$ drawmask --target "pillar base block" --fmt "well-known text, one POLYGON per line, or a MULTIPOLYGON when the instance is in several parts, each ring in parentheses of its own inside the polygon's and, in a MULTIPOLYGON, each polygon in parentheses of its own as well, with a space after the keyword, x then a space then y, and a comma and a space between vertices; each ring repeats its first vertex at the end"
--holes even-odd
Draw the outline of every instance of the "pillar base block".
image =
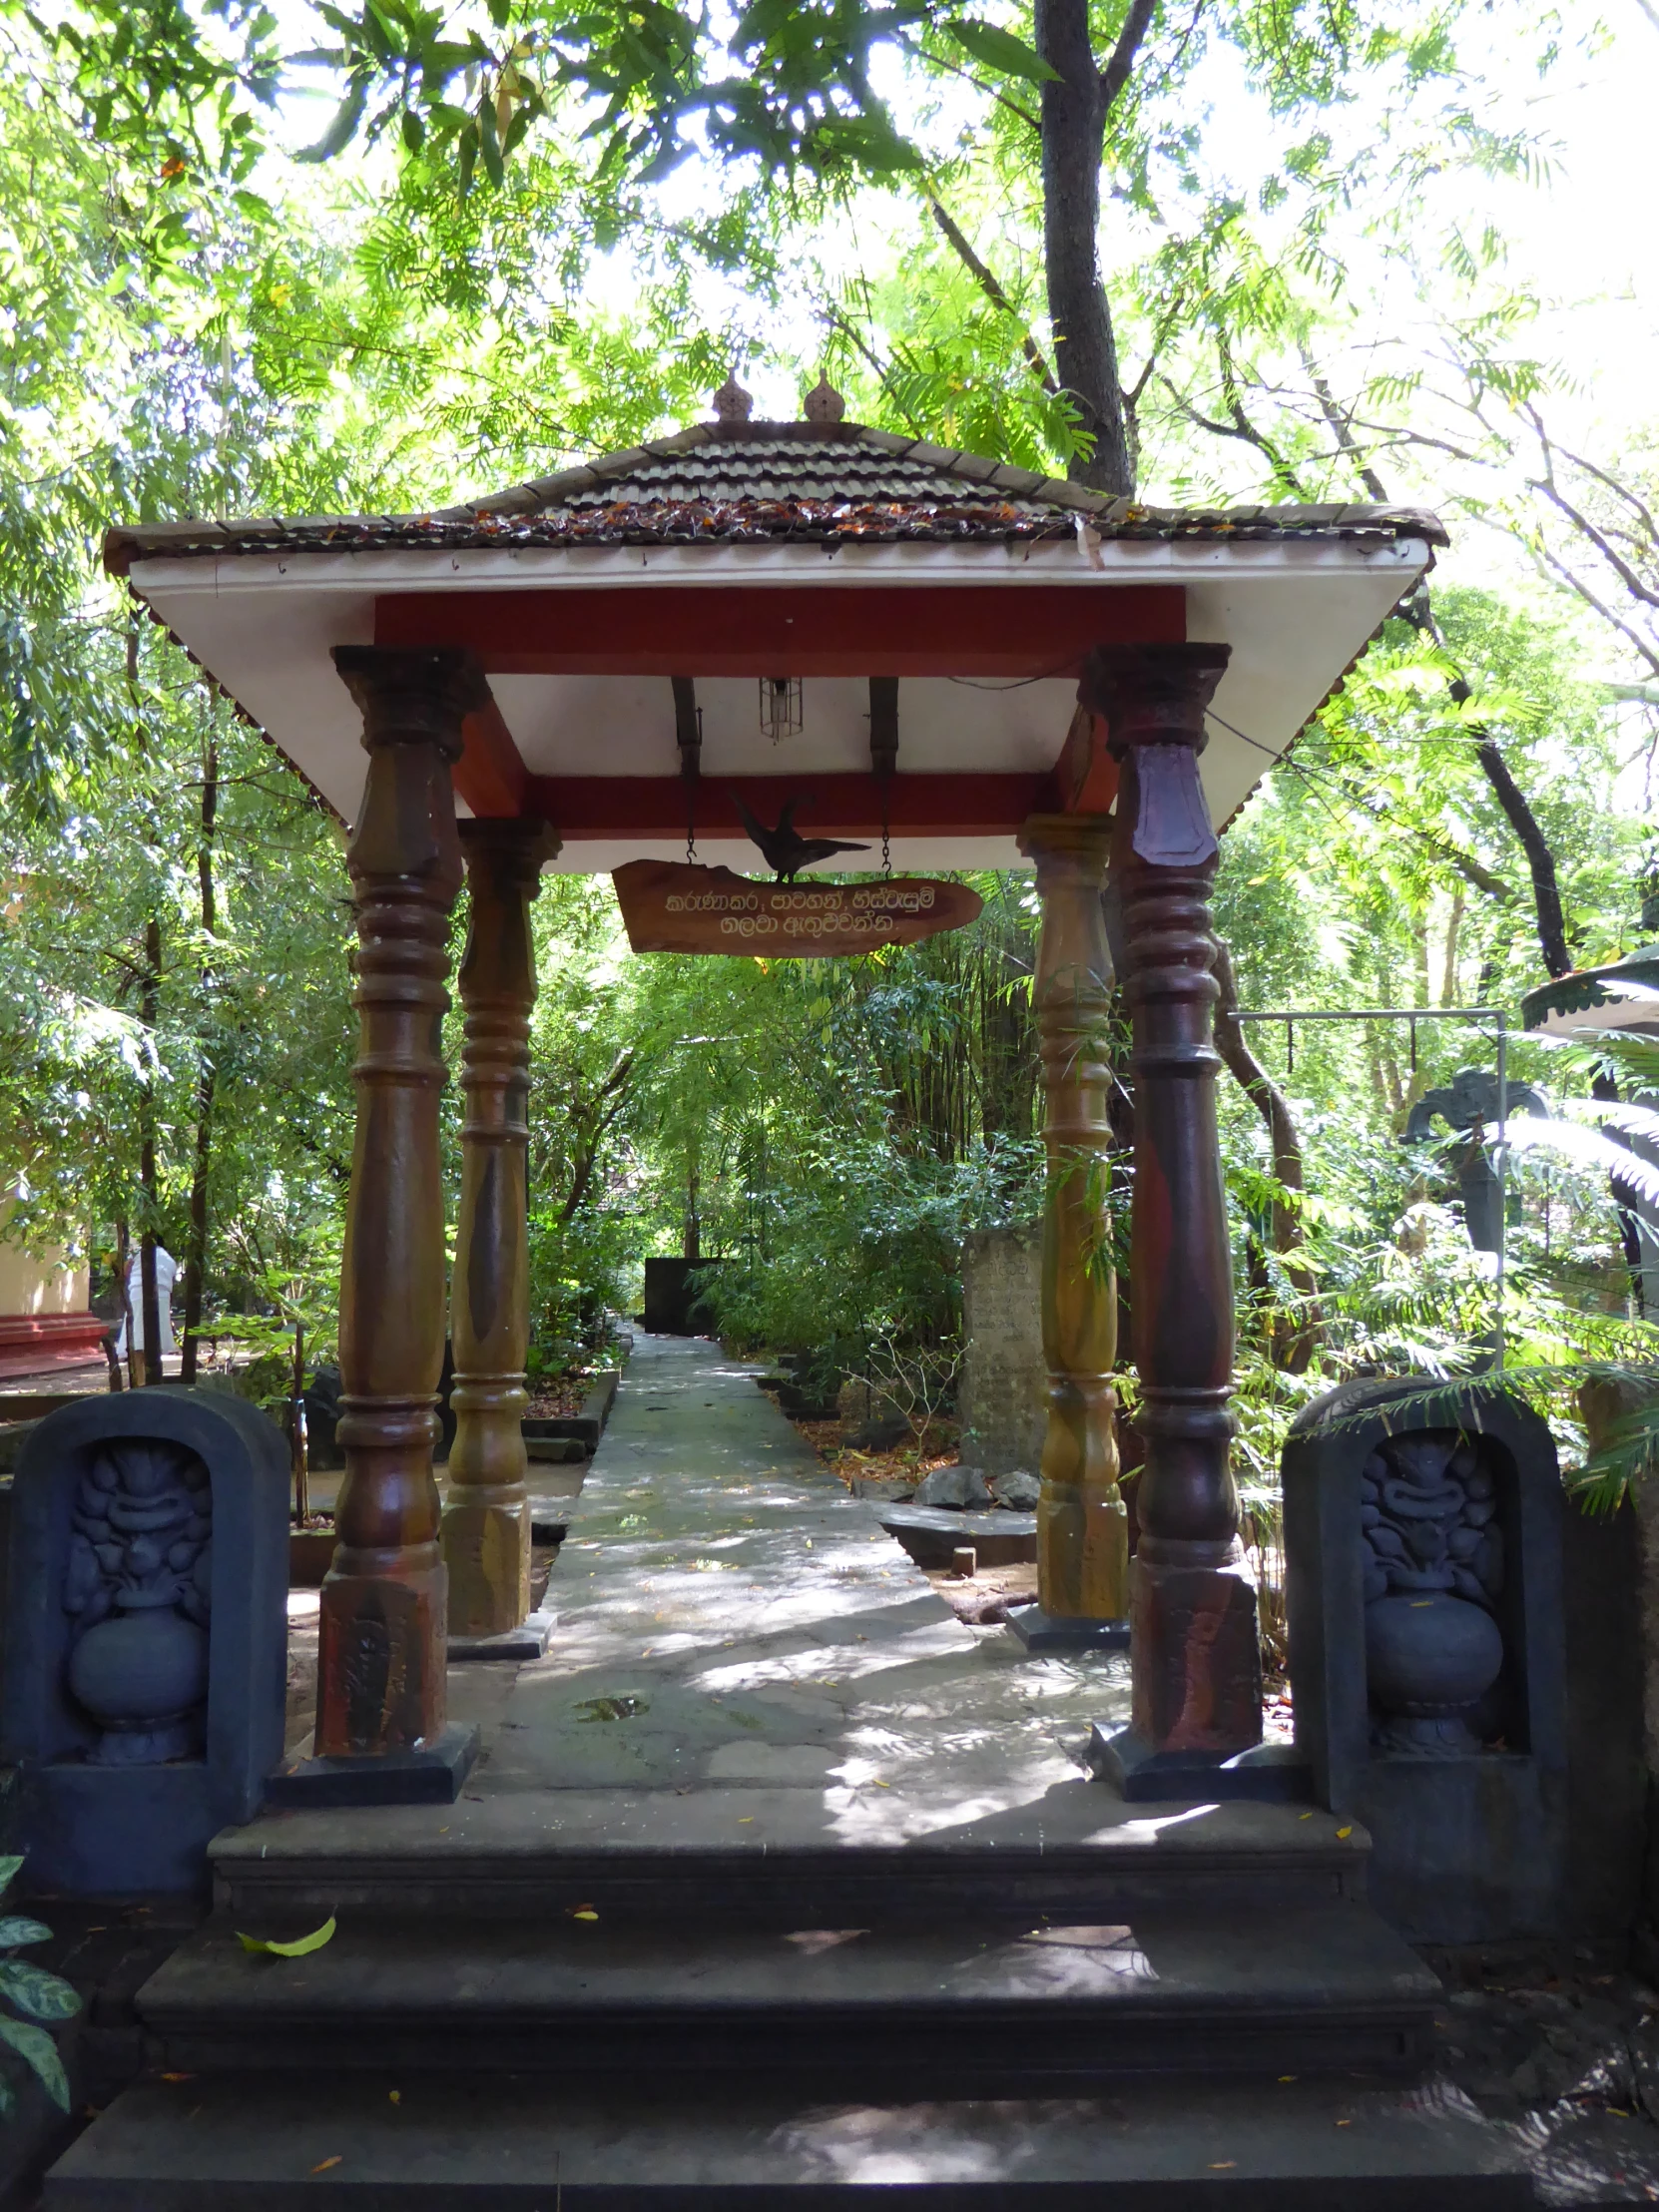
POLYGON ((480 1660, 532 1661, 544 1657, 556 1623, 556 1615, 549 1611, 531 1613, 515 1627, 503 1632, 481 1635, 451 1634, 448 1640, 447 1657, 450 1664, 480 1660))
POLYGON ((375 1754, 310 1757, 278 1771, 267 1781, 267 1804, 283 1808, 325 1809, 412 1804, 453 1804, 479 1753, 480 1728, 457 1723, 446 1726, 433 1742, 418 1749, 375 1754))
POLYGON ((1024 1606, 1010 1611, 1006 1617, 1006 1626, 1028 1651, 1035 1653, 1073 1653, 1085 1651, 1126 1649, 1130 1641, 1130 1622, 1126 1619, 1103 1619, 1049 1614, 1040 1604, 1024 1606))
POLYGON ((496 1487, 479 1496, 455 1479, 452 1456, 449 1493, 440 1518, 440 1545, 449 1574, 448 1601, 451 1658, 456 1640, 472 1642, 513 1632, 528 1614, 532 1518, 528 1495, 520 1482, 516 1497, 496 1487))
POLYGON ((1109 1728, 1098 1723, 1093 1726, 1086 1755, 1090 1770, 1128 1802, 1230 1802, 1314 1803, 1312 1766, 1293 1744, 1260 1744, 1230 1756, 1187 1751, 1156 1751, 1129 1728, 1109 1728))
POLYGON ((1242 1555, 1217 1566, 1148 1559, 1144 1541, 1129 1570, 1134 1683, 1131 1724, 1141 1740, 1214 1761, 1243 1752, 1260 1743, 1262 1732, 1262 1678, 1255 1579, 1242 1555))

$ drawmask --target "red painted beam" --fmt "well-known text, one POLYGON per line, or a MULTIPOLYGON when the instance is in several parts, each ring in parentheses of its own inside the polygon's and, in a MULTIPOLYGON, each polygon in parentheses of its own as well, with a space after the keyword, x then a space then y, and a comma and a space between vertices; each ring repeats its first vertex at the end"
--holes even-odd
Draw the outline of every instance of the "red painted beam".
POLYGON ((1119 767, 1108 751, 1105 719, 1080 706, 1076 710, 1054 773, 1064 812, 1076 814, 1107 815, 1113 810, 1119 785, 1119 767))
POLYGON ((469 648, 491 674, 626 674, 712 676, 982 676, 1008 679, 1075 676, 1092 646, 1122 642, 1179 643, 1185 639, 1185 590, 1178 586, 988 585, 894 587, 850 585, 592 588, 391 594, 376 600, 375 643, 384 646, 469 648))
POLYGON ((486 706, 463 721, 463 753, 453 770, 454 789, 466 802, 475 817, 515 819, 531 810, 526 806, 529 777, 514 740, 492 697, 486 706))
MULTIPOLYGON (((793 823, 802 833, 879 839, 882 818, 881 788, 873 776, 843 774, 801 777, 710 777, 697 783, 693 799, 699 837, 746 836, 734 794, 765 824, 775 823, 787 799, 803 793, 793 823)), ((1059 811, 1054 779, 1046 774, 898 775, 887 787, 887 821, 893 836, 977 836, 1013 834, 1031 814, 1059 811)), ((687 829, 687 786, 678 776, 655 778, 529 778, 528 805, 546 819, 565 841, 684 838, 687 829)))

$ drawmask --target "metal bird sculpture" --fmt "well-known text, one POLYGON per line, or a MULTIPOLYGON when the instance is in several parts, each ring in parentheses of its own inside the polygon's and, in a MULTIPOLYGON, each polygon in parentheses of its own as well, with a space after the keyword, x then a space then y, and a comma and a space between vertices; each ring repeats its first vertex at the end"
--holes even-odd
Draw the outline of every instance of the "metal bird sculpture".
POLYGON ((821 837, 804 837, 793 829, 793 816, 798 805, 811 798, 811 794, 792 797, 784 805, 776 829, 769 829, 757 820, 741 797, 734 793, 733 797, 749 837, 761 851, 780 882, 792 882, 801 870, 840 852, 867 851, 865 844, 821 837))

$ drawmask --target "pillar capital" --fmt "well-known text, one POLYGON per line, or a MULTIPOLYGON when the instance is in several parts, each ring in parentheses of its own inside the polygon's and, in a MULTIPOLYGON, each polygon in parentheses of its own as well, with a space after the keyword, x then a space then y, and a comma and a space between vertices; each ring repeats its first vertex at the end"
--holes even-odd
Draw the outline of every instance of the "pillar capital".
POLYGON ((1207 740, 1203 716, 1230 661, 1231 649, 1227 644, 1193 642, 1185 643, 1109 645, 1095 648, 1084 663, 1078 695, 1080 705, 1107 720, 1109 750, 1119 758, 1138 748, 1153 745, 1181 745, 1201 753, 1207 740))
POLYGON ((1103 884, 1111 843, 1111 818, 1107 816, 1064 814, 1029 817, 1018 833, 1018 849, 1035 864, 1040 892, 1053 883, 1071 882, 1098 890, 1103 884))
POLYGON ((523 1017, 526 1027, 535 995, 534 958, 527 907, 539 894, 543 864, 561 849, 561 840, 548 825, 537 818, 472 819, 458 824, 470 900, 468 931, 459 974, 463 1004, 470 1015, 500 999, 523 1017))
POLYGON ((1124 765, 1116 815, 1121 828, 1116 863, 1120 875, 1136 859, 1158 866, 1196 866, 1213 860, 1218 850, 1197 764, 1207 741, 1204 714, 1230 658, 1230 646, 1203 643, 1097 647, 1087 659, 1079 689, 1080 704, 1106 719, 1109 749, 1124 765))
POLYGON ((533 814, 510 817, 472 817, 459 822, 459 832, 471 872, 488 870, 513 883, 529 887, 537 884, 543 867, 562 850, 562 840, 551 825, 533 814))
POLYGON ((435 745, 448 762, 458 758, 462 750, 464 718, 489 702, 489 685, 477 657, 468 649, 337 646, 331 650, 336 670, 364 717, 362 742, 367 750, 400 744, 435 745))

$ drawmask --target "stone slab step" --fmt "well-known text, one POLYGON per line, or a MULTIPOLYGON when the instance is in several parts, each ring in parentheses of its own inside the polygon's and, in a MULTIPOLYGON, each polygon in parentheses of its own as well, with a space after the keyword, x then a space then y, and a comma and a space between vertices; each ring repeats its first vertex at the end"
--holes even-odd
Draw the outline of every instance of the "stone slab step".
POLYGON ((1037 1555, 1037 1525, 1035 1513, 1000 1509, 961 1511, 903 1503, 884 1504, 876 1512, 880 1525, 900 1543, 911 1558, 921 1566, 950 1566, 956 1546, 973 1546, 981 1567, 1035 1562, 1037 1555))
POLYGON ((1076 1778, 1018 1805, 948 1784, 936 1791, 868 1788, 837 1811, 821 1790, 736 1784, 710 1789, 500 1789, 446 1806, 269 1812, 249 1828, 225 1831, 211 1847, 218 1899, 251 1928, 279 1913, 311 1928, 331 1912, 548 1920, 588 1903, 610 1919, 652 1919, 672 1927, 975 1926, 982 1918, 1103 1924, 1162 1907, 1258 1914, 1364 1896, 1370 1843, 1362 1826, 1284 1804, 1128 1805, 1098 1783, 1076 1778))
POLYGON ((902 2095, 860 2105, 825 2089, 806 2098, 669 2093, 648 2077, 602 2098, 523 2077, 418 2082, 393 2073, 339 2078, 323 2074, 147 2083, 125 2092, 67 2152, 46 2178, 41 2212, 293 2212, 320 2202, 363 2212, 849 2212, 859 2202, 913 2212, 1518 2212, 1536 2200, 1512 2142, 1453 2095, 1344 2086, 1138 2088, 1131 2097, 922 2101, 902 2095))
POLYGON ((571 2073, 665 2076, 717 2067, 746 2079, 815 2079, 834 2060, 870 2095, 897 2076, 935 2092, 1007 2093, 1016 2085, 1081 2091, 1105 2078, 1192 2072, 1308 2075, 1363 2069, 1396 2074, 1421 2069, 1438 1981, 1365 1905, 1345 1903, 1294 1913, 1241 1916, 1145 1915, 1132 1925, 905 1932, 846 1929, 745 1932, 610 1925, 601 1917, 522 1925, 348 1920, 323 1948, 295 1959, 250 1954, 223 1913, 189 1938, 141 1989, 136 2004, 160 2064, 189 2072, 388 2063, 417 2072, 536 2067, 571 2073))

